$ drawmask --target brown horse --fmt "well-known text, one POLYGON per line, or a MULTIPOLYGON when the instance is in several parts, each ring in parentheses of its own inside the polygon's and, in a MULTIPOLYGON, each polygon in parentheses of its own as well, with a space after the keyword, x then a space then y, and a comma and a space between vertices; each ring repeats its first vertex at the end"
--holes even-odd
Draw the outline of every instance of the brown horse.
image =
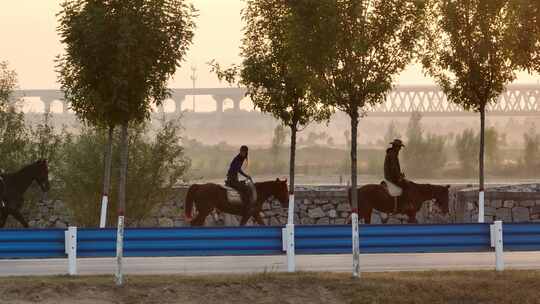
POLYGON ((257 192, 257 200, 254 214, 248 215, 242 204, 232 204, 228 201, 226 189, 223 186, 211 183, 203 184, 194 184, 188 190, 185 203, 185 217, 187 221, 191 221, 191 226, 203 226, 206 218, 215 208, 221 212, 242 216, 240 223, 241 226, 245 225, 252 215, 260 226, 265 224, 260 215, 263 203, 271 197, 275 198, 281 203, 282 207, 288 207, 289 199, 288 193, 287 180, 281 181, 277 178, 276 181, 259 182, 254 184, 257 192), (193 204, 196 206, 198 213, 194 219, 192 219, 193 204))
MULTIPOLYGON (((407 214, 409 223, 417 223, 416 214, 420 209, 425 201, 434 199, 439 208, 444 214, 448 214, 449 210, 448 203, 449 199, 448 190, 450 186, 443 186, 427 184, 417 184, 409 181, 407 195, 411 204, 414 208, 407 208, 401 205, 395 210, 395 199, 389 195, 385 187, 379 184, 369 184, 358 188, 358 215, 363 218, 365 223, 369 224, 371 220, 371 214, 373 209, 389 214, 392 213, 407 214)), ((351 205, 351 189, 349 189, 349 202, 351 205)))

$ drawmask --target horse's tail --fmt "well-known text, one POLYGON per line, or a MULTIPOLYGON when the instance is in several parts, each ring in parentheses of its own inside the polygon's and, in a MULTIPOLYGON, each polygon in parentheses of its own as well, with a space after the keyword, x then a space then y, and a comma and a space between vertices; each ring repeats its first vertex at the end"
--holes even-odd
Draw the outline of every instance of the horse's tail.
POLYGON ((191 221, 192 219, 192 213, 194 201, 195 192, 197 191, 198 187, 198 185, 192 185, 188 190, 185 201, 184 209, 185 211, 185 217, 186 221, 191 221))

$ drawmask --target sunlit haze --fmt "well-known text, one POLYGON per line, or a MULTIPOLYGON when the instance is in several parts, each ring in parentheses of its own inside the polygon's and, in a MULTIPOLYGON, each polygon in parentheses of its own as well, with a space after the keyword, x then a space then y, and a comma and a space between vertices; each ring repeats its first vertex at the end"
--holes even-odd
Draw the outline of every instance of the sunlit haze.
MULTIPOLYGON (((2 40, 0 44, 0 60, 7 60, 12 68, 18 72, 19 87, 23 89, 55 89, 59 87, 54 69, 54 57, 61 53, 63 48, 56 33, 57 19, 56 15, 60 9, 61 0, 1 0, 0 5, 0 36, 2 40)), ((245 2, 241 0, 195 0, 192 2, 199 11, 199 16, 196 20, 197 27, 195 34, 194 42, 189 51, 186 59, 170 83, 171 87, 179 88, 192 87, 192 82, 190 78, 192 65, 197 68, 196 87, 214 87, 227 86, 224 83, 220 84, 216 77, 210 73, 206 63, 215 58, 220 64, 227 65, 240 62, 239 49, 243 25, 240 14, 245 2)), ((412 66, 400 76, 399 83, 414 84, 421 84, 431 83, 431 79, 425 78, 419 66, 412 66)), ((537 82, 538 78, 521 73, 518 82, 537 82)))

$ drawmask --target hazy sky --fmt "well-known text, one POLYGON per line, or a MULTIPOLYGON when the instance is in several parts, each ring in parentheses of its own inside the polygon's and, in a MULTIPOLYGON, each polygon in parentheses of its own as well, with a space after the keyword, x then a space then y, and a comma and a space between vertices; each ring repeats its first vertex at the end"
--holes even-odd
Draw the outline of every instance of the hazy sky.
MULTIPOLYGON (((7 60, 12 68, 16 70, 18 74, 20 89, 49 89, 58 88, 54 66, 54 57, 63 51, 56 32, 56 13, 59 11, 61 0, 0 0, 0 60, 7 60)), ((243 24, 240 17, 240 12, 243 5, 243 0, 193 0, 192 2, 199 11, 199 16, 196 21, 197 25, 194 42, 181 68, 171 81, 170 86, 174 88, 191 87, 190 73, 192 65, 197 67, 197 87, 216 87, 225 85, 218 82, 215 76, 209 73, 206 62, 215 59, 222 64, 239 63, 240 59, 238 55, 243 24)), ((412 66, 399 77, 399 82, 405 84, 420 83, 424 84, 430 83, 430 79, 425 78, 418 67, 412 66)), ((539 80, 540 76, 533 77, 522 73, 518 82, 535 82, 539 80)))

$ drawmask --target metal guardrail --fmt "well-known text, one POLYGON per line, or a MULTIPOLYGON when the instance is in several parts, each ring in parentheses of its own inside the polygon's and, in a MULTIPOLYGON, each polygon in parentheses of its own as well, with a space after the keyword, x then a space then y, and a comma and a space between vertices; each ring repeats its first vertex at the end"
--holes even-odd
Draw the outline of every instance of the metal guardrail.
POLYGON ((65 240, 64 229, 0 229, 0 258, 54 258, 65 257, 65 240))
MULTIPOLYGON (((540 223, 515 223, 503 224, 499 221, 492 225, 488 224, 384 225, 361 225, 359 230, 360 240, 360 253, 476 252, 496 251, 496 267, 501 271, 504 267, 502 251, 504 242, 504 249, 512 251, 540 251, 540 223)), ((131 257, 183 256, 263 255, 282 255, 287 247, 287 234, 281 226, 256 227, 148 228, 125 229, 124 256, 131 257)), ((54 258, 69 257, 69 274, 76 274, 76 257, 112 257, 116 255, 116 229, 78 229, 71 226, 69 230, 59 229, 0 229, 0 258, 54 258)), ((296 254, 346 254, 352 252, 351 227, 347 225, 309 226, 295 226, 294 245, 296 254)))
POLYGON ((505 250, 514 251, 536 251, 540 250, 540 223, 510 223, 503 225, 503 237, 505 250))
MULTIPOLYGON (((360 239, 360 253, 393 253, 472 252, 487 251, 491 250, 489 224, 469 224, 425 225, 360 225, 359 231, 360 239)), ((296 254, 321 254, 328 253, 339 254, 350 253, 352 247, 350 226, 342 225, 338 226, 295 226, 295 232, 296 254)))
MULTIPOLYGON (((263 255, 282 254, 281 247, 281 227, 264 226, 262 227, 210 227, 192 228, 188 227, 168 228, 148 228, 126 229, 124 239, 124 256, 129 257, 174 256, 263 255)), ((111 257, 116 255, 116 229, 79 229, 77 253, 79 257, 111 257)))

